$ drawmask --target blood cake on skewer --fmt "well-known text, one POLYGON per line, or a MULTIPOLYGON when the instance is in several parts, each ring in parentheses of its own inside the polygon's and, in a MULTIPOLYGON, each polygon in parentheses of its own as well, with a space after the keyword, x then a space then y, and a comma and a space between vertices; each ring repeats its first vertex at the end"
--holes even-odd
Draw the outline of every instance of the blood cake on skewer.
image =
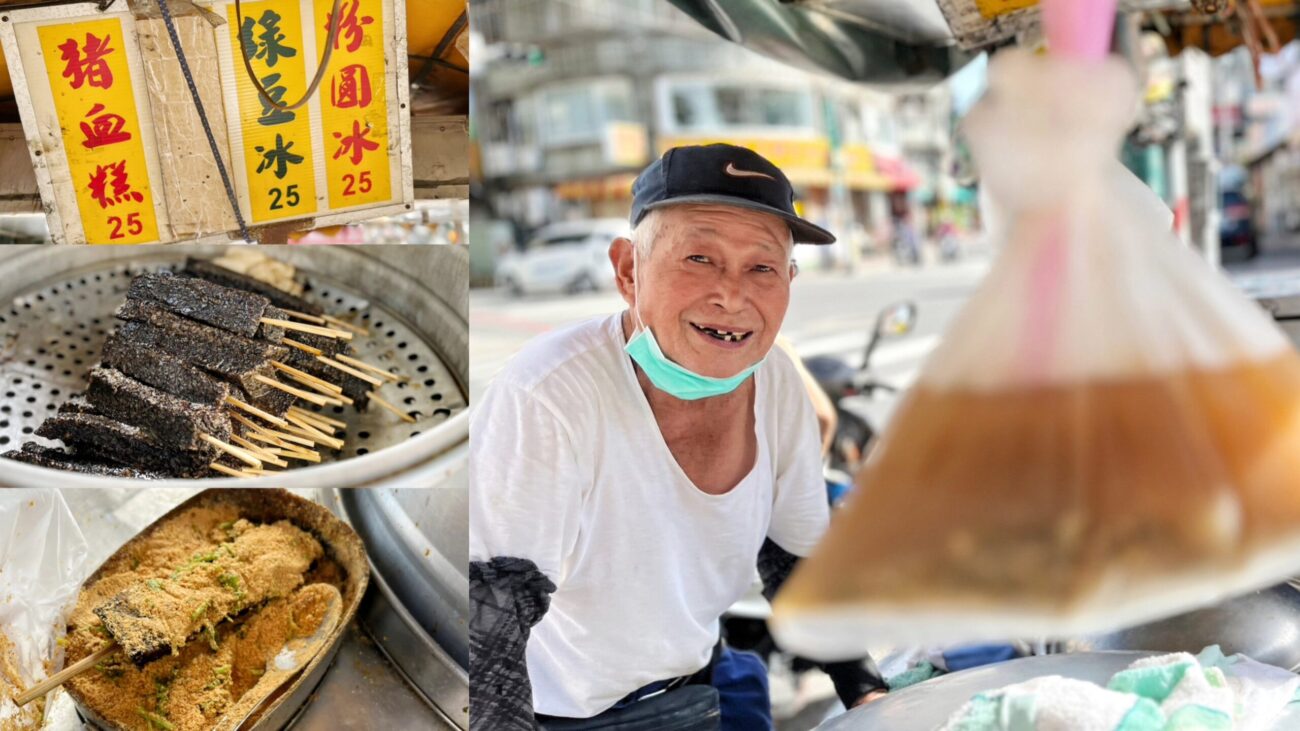
POLYGON ((318 448, 342 449, 341 431, 347 425, 298 405, 366 407, 372 398, 409 421, 407 416, 372 392, 394 376, 354 358, 349 339, 366 330, 325 315, 323 308, 270 285, 210 263, 190 259, 182 277, 167 271, 137 275, 115 315, 123 322, 106 341, 100 363, 92 367, 85 395, 72 398, 37 430, 37 435, 62 441, 71 452, 31 443, 1 456, 30 463, 97 474, 151 477, 191 477, 213 473, 251 475, 288 467, 290 460, 311 463, 322 461, 318 448))

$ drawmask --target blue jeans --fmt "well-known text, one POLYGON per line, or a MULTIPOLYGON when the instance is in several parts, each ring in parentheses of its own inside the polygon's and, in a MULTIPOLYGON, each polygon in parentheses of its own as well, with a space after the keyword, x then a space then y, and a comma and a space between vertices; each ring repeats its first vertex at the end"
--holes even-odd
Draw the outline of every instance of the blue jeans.
MULTIPOLYGON (((757 655, 723 647, 712 668, 712 685, 691 684, 631 702, 635 694, 608 711, 587 719, 538 718, 545 731, 773 731, 767 671, 757 655)), ((651 684, 644 691, 652 692, 658 688, 651 684)))
POLYGON ((544 731, 721 731, 718 691, 709 685, 687 685, 637 702, 627 706, 613 709, 587 719, 539 718, 544 731))
POLYGON ((713 671, 713 685, 719 693, 721 716, 721 731, 772 731, 774 727, 771 710, 770 693, 767 670, 761 659, 756 654, 724 648, 713 671))

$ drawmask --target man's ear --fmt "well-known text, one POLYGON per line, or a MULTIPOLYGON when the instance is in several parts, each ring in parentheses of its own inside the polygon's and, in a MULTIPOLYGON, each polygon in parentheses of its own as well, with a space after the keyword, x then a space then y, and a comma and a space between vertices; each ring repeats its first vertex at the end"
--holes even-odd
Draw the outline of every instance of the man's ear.
POLYGON ((635 281, 634 277, 635 255, 635 246, 631 240, 625 237, 619 237, 614 240, 609 249, 609 258, 614 271, 616 285, 623 298, 629 307, 635 306, 635 281))
POLYGON ((790 276, 789 278, 791 282, 796 278, 799 273, 799 267, 797 261, 791 258, 789 266, 790 276))

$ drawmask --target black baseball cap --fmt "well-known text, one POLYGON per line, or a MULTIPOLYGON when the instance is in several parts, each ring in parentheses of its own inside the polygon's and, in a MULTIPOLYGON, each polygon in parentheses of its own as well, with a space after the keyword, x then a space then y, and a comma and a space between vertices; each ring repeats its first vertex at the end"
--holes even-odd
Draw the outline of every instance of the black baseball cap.
POLYGON ((741 207, 778 216, 788 223, 795 243, 832 244, 837 240, 830 232, 801 218, 794 212, 794 190, 781 170, 753 150, 729 144, 712 144, 701 146, 684 146, 672 148, 641 172, 632 186, 633 200, 630 220, 633 228, 652 210, 678 204, 712 204, 741 207))

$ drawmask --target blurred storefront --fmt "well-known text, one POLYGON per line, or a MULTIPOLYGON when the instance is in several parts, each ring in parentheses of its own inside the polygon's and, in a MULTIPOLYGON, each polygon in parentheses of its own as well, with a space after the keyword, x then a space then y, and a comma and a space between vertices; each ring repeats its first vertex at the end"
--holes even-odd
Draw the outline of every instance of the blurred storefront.
POLYGON ((829 252, 831 264, 851 266, 866 249, 887 247, 894 218, 914 208, 958 204, 950 173, 952 112, 947 85, 898 96, 791 68, 716 38, 670 4, 656 0, 569 0, 542 4, 534 0, 487 0, 472 5, 472 28, 483 39, 482 72, 476 67, 471 95, 475 125, 471 137, 481 169, 473 204, 485 206, 484 219, 510 221, 520 242, 526 232, 556 220, 626 216, 634 174, 669 147, 723 141, 752 147, 782 168, 796 186, 799 207, 806 216, 841 233, 842 243, 829 252))

